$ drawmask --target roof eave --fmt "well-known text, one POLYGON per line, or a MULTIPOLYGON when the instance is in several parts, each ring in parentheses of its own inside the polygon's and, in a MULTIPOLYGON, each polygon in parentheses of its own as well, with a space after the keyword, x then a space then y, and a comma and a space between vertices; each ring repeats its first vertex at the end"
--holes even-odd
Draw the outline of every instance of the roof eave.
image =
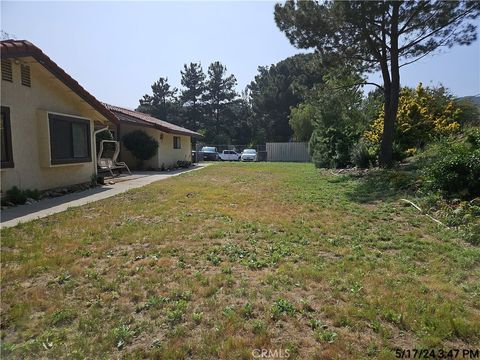
POLYGON ((114 114, 104 106, 92 95, 86 90, 75 80, 37 47, 28 41, 23 40, 24 46, 20 47, 16 46, 9 46, 5 43, 1 48, 1 55, 2 59, 25 57, 31 56, 37 60, 39 64, 40 64, 50 72, 58 79, 89 104, 109 121, 117 125, 120 123, 114 114))

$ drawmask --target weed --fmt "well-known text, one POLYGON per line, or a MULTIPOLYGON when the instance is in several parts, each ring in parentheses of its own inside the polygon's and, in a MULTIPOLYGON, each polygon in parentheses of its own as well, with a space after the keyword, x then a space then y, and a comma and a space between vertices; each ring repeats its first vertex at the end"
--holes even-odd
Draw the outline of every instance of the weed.
POLYGON ((281 318, 282 316, 286 315, 290 316, 294 316, 296 312, 296 310, 293 304, 282 298, 278 298, 274 303, 271 308, 271 311, 272 319, 277 320, 281 318))
POLYGON ((71 279, 71 276, 68 271, 61 273, 56 279, 55 277, 55 282, 59 284, 59 285, 63 285, 64 284, 71 279))
POLYGON ((264 321, 260 320, 254 320, 252 323, 252 332, 257 335, 266 333, 267 327, 266 323, 264 321))
POLYGON ((65 309, 59 310, 53 313, 50 318, 50 323, 54 326, 61 326, 69 324, 77 317, 77 312, 72 309, 67 308, 65 309))
POLYGON ((126 344, 130 343, 133 338, 135 335, 135 331, 130 328, 130 326, 126 325, 121 325, 121 326, 114 328, 112 332, 112 336, 114 341, 114 345, 118 348, 116 349, 122 349, 126 344))
POLYGON ((327 330, 325 329, 321 329, 323 330, 320 330, 315 333, 315 337, 317 340, 318 341, 323 342, 332 343, 337 339, 338 335, 336 332, 327 330))
POLYGON ((322 321, 315 319, 310 319, 308 322, 308 326, 313 330, 322 329, 326 329, 327 327, 322 321))
POLYGON ((221 262, 222 261, 220 257, 217 253, 213 252, 212 252, 207 255, 207 260, 209 260, 213 265, 218 266, 221 262))
POLYGON ((249 319, 253 317, 253 307, 251 303, 247 303, 242 307, 240 312, 242 317, 246 319, 249 319))
POLYGON ((229 317, 233 316, 235 314, 235 310, 233 306, 226 306, 223 310, 222 312, 224 316, 229 317))
POLYGON ((198 325, 202 322, 204 314, 203 312, 193 312, 192 315, 192 319, 195 324, 198 325))
POLYGON ((147 300, 145 307, 148 309, 154 309, 160 307, 161 304, 168 302, 169 299, 165 297, 162 296, 152 295, 147 300))

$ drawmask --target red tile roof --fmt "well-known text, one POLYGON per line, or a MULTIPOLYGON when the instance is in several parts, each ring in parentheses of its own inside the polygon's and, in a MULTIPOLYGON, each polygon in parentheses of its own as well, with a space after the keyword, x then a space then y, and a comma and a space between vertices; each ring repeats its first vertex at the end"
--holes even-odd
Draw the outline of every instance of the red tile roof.
POLYGON ((37 47, 28 41, 24 40, 5 40, 0 42, 0 53, 2 59, 13 58, 26 57, 30 56, 34 58, 43 66, 90 105, 109 120, 114 123, 118 123, 118 121, 114 114, 109 111, 105 106, 86 90, 75 80, 69 75, 52 60, 37 47))
POLYGON ((102 104, 114 114, 120 122, 134 123, 139 125, 152 127, 160 130, 164 132, 169 133, 189 136, 194 137, 202 137, 202 135, 196 132, 190 130, 170 123, 156 118, 144 113, 111 105, 104 103, 102 104))

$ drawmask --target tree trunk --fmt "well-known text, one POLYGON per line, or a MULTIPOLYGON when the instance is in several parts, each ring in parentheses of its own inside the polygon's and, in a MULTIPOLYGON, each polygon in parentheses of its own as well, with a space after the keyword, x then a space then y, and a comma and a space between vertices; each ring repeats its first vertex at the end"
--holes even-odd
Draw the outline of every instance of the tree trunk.
MULTIPOLYGON (((385 88, 384 113, 384 126, 381 144, 380 146, 379 163, 380 167, 391 167, 393 164, 393 148, 395 128, 399 102, 400 86, 399 56, 398 49, 398 23, 399 3, 393 3, 392 7, 392 11, 390 35, 390 68, 391 80, 385 88)), ((382 70, 386 69, 382 66, 382 70)), ((386 70, 388 72, 388 67, 386 70)))

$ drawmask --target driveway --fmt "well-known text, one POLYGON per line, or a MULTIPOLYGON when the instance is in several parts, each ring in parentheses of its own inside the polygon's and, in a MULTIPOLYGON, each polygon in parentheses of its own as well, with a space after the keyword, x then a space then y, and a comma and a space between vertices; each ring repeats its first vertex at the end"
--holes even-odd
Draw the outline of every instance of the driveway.
POLYGON ((118 178, 112 179, 114 183, 99 187, 54 198, 43 199, 36 203, 27 205, 22 205, 14 207, 1 211, 1 228, 11 227, 21 223, 44 217, 67 210, 69 208, 83 205, 120 194, 134 188, 139 188, 157 181, 166 179, 203 168, 211 164, 204 163, 195 165, 193 168, 173 171, 168 173, 162 172, 135 172, 131 175, 118 178))

